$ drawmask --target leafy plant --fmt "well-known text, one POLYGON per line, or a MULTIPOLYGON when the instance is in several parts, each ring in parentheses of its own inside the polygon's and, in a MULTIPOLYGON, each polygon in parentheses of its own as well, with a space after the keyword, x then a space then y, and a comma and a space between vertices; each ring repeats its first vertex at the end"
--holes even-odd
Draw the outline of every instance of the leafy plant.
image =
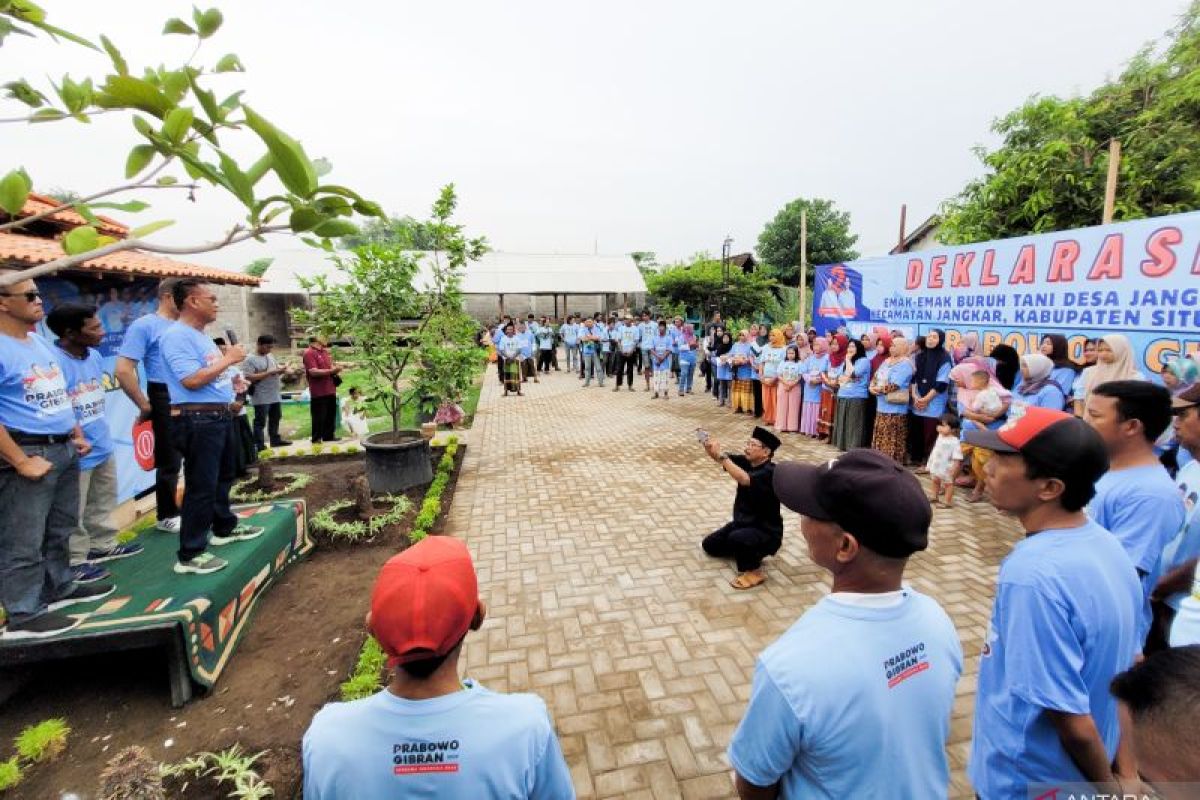
POLYGON ((23 774, 18 757, 15 756, 5 761, 0 761, 0 793, 17 786, 23 778, 23 774))
POLYGON ((441 509, 441 499, 450 477, 454 464, 454 458, 457 451, 457 437, 452 437, 438 465, 437 472, 426 493, 419 511, 413 521, 413 526, 409 533, 409 542, 414 544, 426 537, 436 521, 441 509))
POLYGON ((320 455, 324 450, 324 443, 317 442, 312 444, 310 451, 311 455, 320 455))
POLYGON ((313 514, 309 522, 310 528, 314 531, 325 533, 333 540, 341 539, 351 542, 355 542, 372 537, 387 526, 399 522, 411 507, 411 502, 405 495, 388 495, 378 499, 390 505, 384 513, 373 515, 368 521, 356 520, 341 522, 335 518, 337 514, 355 505, 353 500, 337 500, 323 507, 313 514))
POLYGON ((268 448, 259 452, 259 458, 262 460, 267 460, 275 457, 277 452, 270 448, 268 448))
MULTIPOLYGON (((193 9, 191 20, 169 19, 162 33, 192 39, 182 50, 190 54, 180 66, 133 69, 111 38, 100 34, 98 46, 87 38, 48 24, 46 12, 30 0, 0 0, 0 43, 8 34, 41 35, 106 53, 112 70, 89 78, 64 75, 58 83, 48 79, 39 87, 23 77, 5 83, 5 101, 22 106, 21 113, 6 115, 6 123, 89 122, 95 115, 120 115, 128 119, 136 136, 125 159, 123 184, 72 197, 43 212, 19 217, 35 182, 26 168, 15 166, 0 178, 0 207, 9 218, 0 225, 0 232, 31 226, 57 212, 72 208, 85 220, 61 239, 65 255, 41 265, 0 275, 0 286, 67 269, 106 254, 132 249, 169 254, 203 253, 284 230, 304 235, 307 242, 332 251, 332 239, 358 231, 350 218, 357 214, 369 217, 382 216, 380 207, 349 188, 321 181, 330 168, 326 161, 310 159, 301 144, 243 101, 243 91, 235 91, 220 100, 209 86, 217 75, 245 71, 239 56, 231 53, 202 65, 196 63, 205 44, 217 33, 224 19, 219 9, 193 9), (116 239, 95 214, 108 208, 136 214, 149 208, 147 201, 119 196, 156 190, 186 191, 190 197, 207 185, 234 197, 245 210, 245 217, 217 240, 188 247, 167 247, 146 239, 173 221, 159 220, 136 227, 126 238, 116 239), (231 154, 255 149, 257 160, 240 162, 231 154)), ((80 151, 86 150, 87 134, 82 135, 80 151)), ((43 61, 54 61, 48 52, 43 61)))
POLYGON ((399 431, 402 410, 414 397, 428 404, 447 398, 459 384, 459 370, 473 358, 482 360, 484 352, 473 343, 474 326, 462 310, 461 276, 470 261, 480 259, 485 249, 484 239, 466 239, 462 226, 452 222, 457 200, 453 185, 447 185, 433 205, 431 220, 425 224, 436 246, 430 253, 416 253, 394 243, 371 243, 355 248, 350 256, 334 258, 339 280, 322 275, 311 281, 301 281, 314 298, 312 309, 292 309, 293 320, 299 325, 332 340, 351 340, 357 349, 355 359, 367 372, 366 400, 380 402, 391 419, 393 434, 399 431), (400 387, 411 363, 420 367, 412 388, 406 392, 400 387))
POLYGON ((100 776, 99 800, 165 800, 166 796, 162 784, 163 776, 158 763, 153 759, 145 748, 135 745, 123 749, 107 763, 100 776))
MULTIPOLYGON (((838 210, 832 200, 816 198, 798 198, 788 203, 766 224, 757 241, 756 252, 771 274, 783 287, 796 288, 799 282, 800 247, 802 214, 807 214, 807 242, 810 286, 812 284, 813 266, 848 261, 859 257, 854 249, 858 236, 850 232, 850 213, 838 210)), ((752 311, 761 311, 761 307, 752 311)))
POLYGON ((259 502, 293 494, 311 484, 314 478, 310 473, 289 472, 276 474, 276 480, 283 482, 279 489, 271 490, 255 489, 257 477, 251 477, 237 483, 231 488, 230 498, 238 502, 259 502))
POLYGON ((361 650, 351 677, 340 685, 340 694, 343 701, 351 701, 369 696, 379 690, 386 662, 386 655, 373 636, 368 636, 361 650))
POLYGON ((71 730, 63 718, 52 718, 24 728, 16 738, 15 743, 17 752, 22 760, 35 763, 47 762, 56 759, 66 748, 68 736, 71 730))
POLYGON ((736 267, 730 267, 728 281, 724 277, 721 261, 701 255, 688 264, 676 264, 646 277, 647 288, 657 304, 675 307, 682 306, 704 317, 711 306, 720 305, 727 317, 759 312, 772 302, 772 293, 778 285, 773 278, 757 272, 746 274, 736 267))
POLYGON ((274 796, 274 791, 263 779, 256 774, 240 776, 236 781, 234 789, 230 792, 229 797, 238 800, 261 800, 268 797, 274 796))

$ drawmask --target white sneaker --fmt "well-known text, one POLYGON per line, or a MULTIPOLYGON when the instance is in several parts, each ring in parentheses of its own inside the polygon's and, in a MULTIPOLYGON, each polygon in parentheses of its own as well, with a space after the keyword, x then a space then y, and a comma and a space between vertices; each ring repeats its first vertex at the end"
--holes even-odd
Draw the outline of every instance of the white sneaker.
POLYGON ((155 525, 156 530, 169 533, 179 533, 181 528, 181 517, 177 516, 160 520, 155 525))

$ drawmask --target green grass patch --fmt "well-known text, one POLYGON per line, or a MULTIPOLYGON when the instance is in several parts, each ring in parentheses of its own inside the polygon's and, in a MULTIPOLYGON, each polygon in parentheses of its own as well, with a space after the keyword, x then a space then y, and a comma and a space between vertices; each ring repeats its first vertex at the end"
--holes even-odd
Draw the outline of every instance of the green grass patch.
POLYGON ((15 739, 16 751, 22 760, 35 763, 54 760, 66 749, 68 735, 71 730, 63 718, 53 718, 25 727, 15 739))
POLYGON ((368 635, 360 653, 354 671, 349 679, 340 686, 341 697, 343 701, 351 701, 370 696, 381 688, 383 672, 386 662, 386 656, 373 636, 368 635))

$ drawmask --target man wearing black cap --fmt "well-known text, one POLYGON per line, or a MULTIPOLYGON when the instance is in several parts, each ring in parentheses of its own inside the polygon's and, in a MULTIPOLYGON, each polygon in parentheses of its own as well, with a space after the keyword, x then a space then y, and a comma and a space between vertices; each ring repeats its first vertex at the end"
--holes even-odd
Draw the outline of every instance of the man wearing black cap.
POLYGON ((748 707, 728 750, 740 797, 866 797, 931 798, 948 796, 949 769, 945 749, 956 684, 962 669, 962 651, 954 625, 936 601, 902 585, 908 556, 926 548, 932 512, 919 481, 887 456, 875 450, 855 449, 822 465, 783 463, 774 470, 775 491, 783 505, 801 514, 801 530, 813 562, 832 573, 832 591, 810 609, 758 658, 748 707))
POLYGON ((1142 589, 1133 564, 1118 539, 1087 516, 1084 509, 1095 493, 1095 483, 1110 467, 1103 439, 1086 423, 1060 411, 1027 406, 1011 414, 1001 429, 968 431, 965 442, 996 453, 984 468, 992 504, 1018 519, 1026 534, 1001 564, 991 619, 982 650, 975 708, 974 733, 968 773, 977 794, 985 800, 1033 796, 1063 783, 1087 782, 1118 790, 1116 780, 1136 779, 1137 767, 1122 736, 1116 701, 1107 690, 1115 675, 1131 666, 1140 647, 1142 589))
POLYGON ((712 557, 736 559, 738 574, 730 584, 737 590, 750 589, 763 583, 766 577, 762 567, 762 558, 777 553, 781 545, 783 528, 778 499, 773 488, 774 464, 771 460, 781 441, 765 428, 755 427, 741 455, 723 453, 718 442, 710 437, 704 440, 705 450, 738 485, 735 498, 732 521, 706 537, 701 544, 705 552, 712 557))

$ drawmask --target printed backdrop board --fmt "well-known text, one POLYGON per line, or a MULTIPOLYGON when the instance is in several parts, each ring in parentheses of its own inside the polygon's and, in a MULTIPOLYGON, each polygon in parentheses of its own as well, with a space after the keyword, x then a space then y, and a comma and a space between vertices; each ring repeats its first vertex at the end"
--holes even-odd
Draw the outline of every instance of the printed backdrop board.
MULTIPOLYGON (((104 359, 105 414, 113 439, 118 472, 118 502, 124 502, 153 487, 155 473, 140 466, 135 455, 131 432, 139 411, 120 389, 114 376, 117 353, 124 338, 124 332, 134 319, 157 310, 157 280, 92 279, 86 278, 70 279, 54 277, 37 279, 37 285, 43 296, 45 310, 47 314, 58 304, 66 302, 81 302, 98 307, 97 314, 105 330, 105 338, 99 349, 104 359)), ((56 338, 42 321, 36 328, 51 343, 56 338)), ((142 385, 145 392, 144 374, 142 385)))
POLYGON ((1200 211, 1178 215, 826 265, 816 268, 813 320, 821 334, 845 325, 855 336, 878 325, 924 335, 931 328, 943 329, 951 346, 968 330, 978 331, 985 351, 1001 341, 1010 344, 1020 353, 1036 350, 1042 334, 1061 333, 1069 339, 1071 356, 1079 360, 1085 340, 1109 333, 1124 333, 1132 342, 1142 372, 1157 375, 1172 358, 1200 353, 1200 211))

